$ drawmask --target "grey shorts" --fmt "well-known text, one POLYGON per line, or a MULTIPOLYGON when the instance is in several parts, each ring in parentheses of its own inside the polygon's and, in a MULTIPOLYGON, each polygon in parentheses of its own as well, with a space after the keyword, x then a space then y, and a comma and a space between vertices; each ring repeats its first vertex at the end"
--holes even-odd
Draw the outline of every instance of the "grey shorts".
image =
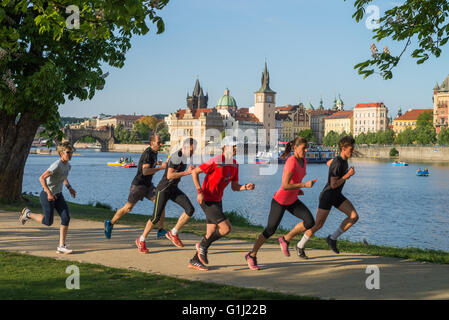
POLYGON ((139 201, 143 200, 145 198, 152 201, 155 199, 156 191, 156 189, 154 185, 149 186, 141 185, 131 185, 131 186, 128 198, 128 202, 135 204, 139 201))

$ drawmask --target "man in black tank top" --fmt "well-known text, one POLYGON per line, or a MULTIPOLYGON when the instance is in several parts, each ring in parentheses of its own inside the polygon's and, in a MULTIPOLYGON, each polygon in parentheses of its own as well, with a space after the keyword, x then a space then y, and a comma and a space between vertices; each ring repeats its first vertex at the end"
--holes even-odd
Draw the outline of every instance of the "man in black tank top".
POLYGON ((348 160, 352 155, 354 151, 354 145, 355 141, 351 136, 347 136, 340 139, 339 144, 340 154, 335 158, 328 162, 329 168, 328 181, 320 195, 316 218, 316 222, 314 226, 305 232, 302 238, 297 245, 297 249, 298 255, 302 258, 307 258, 304 249, 306 243, 312 235, 322 228, 332 207, 335 207, 347 215, 337 230, 326 238, 327 243, 335 253, 339 253, 337 246, 337 238, 357 222, 359 217, 352 203, 342 194, 342 190, 347 180, 355 174, 354 166, 348 169, 348 160))
MULTIPOLYGON (((157 168, 157 155, 162 143, 160 136, 156 135, 152 135, 150 138, 150 146, 143 152, 139 161, 137 173, 132 182, 127 202, 123 207, 119 209, 111 220, 106 220, 104 224, 104 230, 106 238, 110 239, 114 224, 122 217, 126 214, 130 212, 137 202, 146 198, 154 202, 156 190, 152 182, 153 175, 157 172, 166 168, 166 163, 161 163, 163 164, 157 168)), ((160 226, 162 229, 163 223, 162 218, 160 221, 160 226)))

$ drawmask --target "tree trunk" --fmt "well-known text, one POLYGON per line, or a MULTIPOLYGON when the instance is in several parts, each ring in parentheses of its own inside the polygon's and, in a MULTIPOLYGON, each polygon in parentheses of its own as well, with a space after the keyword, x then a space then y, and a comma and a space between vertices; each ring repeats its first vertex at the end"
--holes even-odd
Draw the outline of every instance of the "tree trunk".
POLYGON ((16 201, 21 199, 24 168, 35 134, 41 122, 33 118, 31 113, 27 112, 22 114, 17 124, 15 122, 17 115, 13 115, 7 114, 4 110, 0 110, 0 200, 10 202, 16 201))

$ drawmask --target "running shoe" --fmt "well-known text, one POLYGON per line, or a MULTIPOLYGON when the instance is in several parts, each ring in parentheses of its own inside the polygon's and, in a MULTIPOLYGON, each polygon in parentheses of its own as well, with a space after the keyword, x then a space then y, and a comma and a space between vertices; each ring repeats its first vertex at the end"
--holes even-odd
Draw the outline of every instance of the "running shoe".
POLYGON ((22 211, 20 215, 19 216, 19 220, 23 226, 29 219, 28 214, 31 213, 31 209, 30 211, 29 209, 25 207, 22 211))
POLYGON ((167 233, 168 232, 164 229, 160 229, 159 231, 158 229, 157 235, 157 239, 165 238, 167 233))
POLYGON ((193 269, 202 271, 206 271, 210 270, 199 260, 194 258, 190 260, 188 266, 193 269))
POLYGON ((252 270, 260 270, 258 265, 257 263, 257 259, 256 257, 252 257, 249 252, 248 254, 246 254, 245 258, 248 264, 248 267, 252 270))
POLYGON ((282 236, 278 238, 279 244, 281 248, 281 250, 284 254, 285 256, 289 257, 290 255, 289 251, 288 246, 289 243, 285 240, 283 236, 282 236))
POLYGON ((146 248, 146 242, 144 241, 140 241, 140 237, 139 236, 136 240, 136 245, 138 249, 139 252, 142 253, 146 254, 150 251, 146 248))
POLYGON ((201 243, 197 243, 195 247, 198 255, 198 259, 204 264, 208 264, 207 253, 208 249, 201 245, 201 243))
POLYGON ((56 253, 61 254, 72 254, 74 250, 68 249, 66 245, 62 245, 64 246, 58 246, 56 252, 56 253))
POLYGON ((107 239, 109 239, 111 238, 111 234, 113 229, 113 225, 110 220, 106 220, 104 224, 104 232, 107 239))
POLYGON ((326 242, 327 242, 329 246, 332 250, 333 251, 338 254, 340 253, 337 247, 337 240, 335 240, 331 239, 330 235, 326 238, 326 242))
POLYGON ((183 243, 182 242, 179 238, 178 234, 174 235, 172 234, 171 229, 170 231, 166 233, 166 238, 167 238, 172 241, 173 244, 178 247, 184 247, 183 243))
POLYGON ((298 257, 299 257, 303 259, 308 259, 308 257, 305 252, 305 249, 303 248, 299 248, 298 246, 294 247, 296 248, 296 253, 297 251, 298 257))

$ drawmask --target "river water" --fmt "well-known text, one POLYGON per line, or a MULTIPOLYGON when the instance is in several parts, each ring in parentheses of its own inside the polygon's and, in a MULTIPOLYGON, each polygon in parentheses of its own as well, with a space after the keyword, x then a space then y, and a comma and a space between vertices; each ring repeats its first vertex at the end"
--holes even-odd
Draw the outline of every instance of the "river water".
MULTIPOLYGON (((397 167, 388 162, 351 159, 349 164, 355 166, 356 174, 344 185, 343 194, 352 201, 360 216, 359 222, 340 238, 356 241, 366 239, 368 243, 401 247, 414 247, 449 251, 449 164, 410 163, 409 167, 397 167), (416 177, 415 172, 418 167, 427 167, 430 172, 430 177, 416 177)), ((72 168, 68 179, 77 192, 77 198, 73 199, 64 187, 64 195, 67 200, 83 204, 99 202, 106 203, 115 208, 119 208, 126 203, 131 182, 136 172, 137 168, 108 167, 107 162, 115 162, 122 155, 117 153, 99 152, 78 149, 71 162, 72 168)), ((267 165, 253 164, 241 164, 239 171, 240 183, 254 182, 256 186, 254 191, 234 192, 228 187, 224 193, 223 206, 225 211, 235 210, 249 218, 251 222, 262 225, 266 224, 272 197, 281 184, 283 165, 279 166, 273 175, 261 175, 259 171, 267 165)), ((42 190, 38 178, 58 156, 29 154, 25 169, 23 183, 23 191, 36 193, 42 190)), ((327 181, 328 167, 324 164, 308 164, 305 181, 317 178, 317 182, 312 189, 303 189, 305 195, 300 198, 315 216, 319 195, 327 181)), ((178 185, 190 198, 196 209, 194 216, 200 218, 205 217, 196 199, 196 193, 191 177, 186 175, 178 185)), ((316 236, 325 237, 336 229, 346 215, 333 208, 324 226, 316 236)), ((145 199, 137 204, 131 212, 151 215, 153 211, 153 203, 145 199)), ((178 217, 183 210, 170 201, 166 208, 166 217, 178 217)), ((294 226, 298 220, 287 212, 280 225, 287 228, 294 226)), ((157 185, 164 171, 159 171, 153 178, 153 183, 157 185)), ((141 154, 128 154, 137 162, 141 154)), ((159 159, 166 159, 166 155, 160 154, 159 159)))

